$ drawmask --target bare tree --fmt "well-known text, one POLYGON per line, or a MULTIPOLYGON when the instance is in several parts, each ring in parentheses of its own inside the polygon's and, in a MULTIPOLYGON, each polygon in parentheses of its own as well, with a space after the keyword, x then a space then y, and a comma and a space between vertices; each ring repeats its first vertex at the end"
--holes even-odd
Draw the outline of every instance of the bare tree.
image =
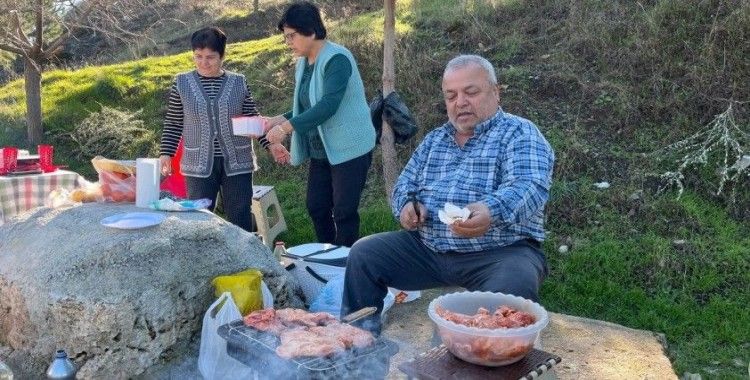
MULTIPOLYGON (((384 22, 384 44, 383 67, 383 100, 395 89, 395 77, 394 58, 395 36, 395 0, 384 0, 385 21, 384 22)), ((384 182, 385 184, 386 197, 390 203, 391 196, 397 177, 397 171, 398 167, 394 136, 393 130, 383 117, 382 127, 382 131, 380 139, 382 153, 384 182)))
POLYGON ((152 19, 161 13, 161 2, 146 0, 0 0, 0 50, 4 50, 15 54, 23 60, 26 101, 27 140, 31 145, 41 142, 43 134, 41 100, 41 78, 46 63, 61 51, 67 41, 79 30, 88 29, 122 41, 132 41, 144 37, 137 32, 129 30, 133 18, 146 14, 152 19))

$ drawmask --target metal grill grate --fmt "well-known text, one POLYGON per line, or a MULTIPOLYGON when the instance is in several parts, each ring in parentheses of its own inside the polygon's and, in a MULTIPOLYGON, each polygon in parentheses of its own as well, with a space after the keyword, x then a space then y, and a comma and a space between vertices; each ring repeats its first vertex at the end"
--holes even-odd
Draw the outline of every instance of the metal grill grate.
POLYGON ((330 357, 306 357, 287 359, 279 357, 275 351, 281 341, 275 335, 263 332, 244 325, 242 319, 219 327, 218 332, 228 343, 227 348, 229 355, 262 373, 272 374, 277 378, 338 378, 342 377, 353 378, 384 378, 388 371, 390 359, 398 350, 398 345, 384 338, 377 339, 374 344, 363 348, 352 348, 341 354, 337 354, 330 357))

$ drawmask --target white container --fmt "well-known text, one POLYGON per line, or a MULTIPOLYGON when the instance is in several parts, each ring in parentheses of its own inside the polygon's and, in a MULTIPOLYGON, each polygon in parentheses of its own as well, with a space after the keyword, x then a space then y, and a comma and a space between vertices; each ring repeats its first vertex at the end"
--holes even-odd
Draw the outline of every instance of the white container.
POLYGON ((161 174, 160 161, 161 160, 152 158, 138 158, 136 161, 136 206, 139 207, 148 208, 152 202, 159 200, 160 172, 161 174))
POLYGON ((262 117, 256 116, 248 117, 250 116, 240 116, 232 118, 232 123, 233 131, 234 135, 248 136, 253 137, 259 137, 263 135, 264 131, 264 121, 262 117))
POLYGON ((517 362, 527 355, 534 347, 534 343, 540 332, 548 323, 548 313, 541 305, 521 297, 499 293, 485 292, 472 292, 466 291, 447 294, 434 299, 428 307, 428 314, 436 325, 442 341, 451 353, 464 360, 476 364, 488 366, 503 366, 517 362), (516 310, 530 313, 535 316, 536 322, 528 326, 519 328, 500 328, 492 329, 471 327, 455 323, 447 320, 438 315, 435 309, 438 305, 447 310, 468 315, 476 314, 479 307, 483 307, 493 313, 499 306, 506 305, 516 310))

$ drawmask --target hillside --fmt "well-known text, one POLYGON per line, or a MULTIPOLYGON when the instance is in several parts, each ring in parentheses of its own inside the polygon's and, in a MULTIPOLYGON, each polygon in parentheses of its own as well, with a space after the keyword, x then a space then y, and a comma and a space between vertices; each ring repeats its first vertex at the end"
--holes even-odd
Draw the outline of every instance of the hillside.
MULTIPOLYGON (((747 172, 728 183, 719 196, 717 170, 722 169, 722 151, 705 152, 706 164, 689 165, 684 172, 685 193, 679 198, 673 188, 659 192, 665 183, 658 174, 678 168, 682 157, 659 149, 697 133, 731 105, 746 155, 750 120, 750 5, 745 1, 524 1, 463 1, 461 6, 438 0, 398 1, 397 87, 421 125, 418 138, 398 150, 404 161, 422 136, 445 119, 439 80, 445 62, 462 51, 484 55, 496 65, 503 88, 503 109, 535 121, 557 151, 553 190, 547 210, 549 236, 544 246, 551 272, 542 292, 542 304, 552 311, 594 318, 663 333, 677 374, 698 373, 709 378, 744 378, 750 358, 750 291, 750 185, 747 172), (604 190, 593 185, 603 180, 612 186, 604 190)), ((156 153, 166 94, 174 74, 192 68, 189 52, 103 66, 92 66, 73 71, 50 71, 43 78, 43 106, 48 140, 57 144, 71 166, 90 177, 92 173, 86 157, 76 158, 76 146, 65 136, 89 114, 107 105, 138 114, 152 135, 136 139, 119 153, 124 159, 156 153)), ((292 60, 278 34, 265 38, 231 44, 225 67, 246 74, 264 115, 287 111, 292 93, 292 60)), ((382 60, 382 11, 362 11, 328 19, 331 39, 349 47, 357 57, 370 99, 379 89, 382 60)), ((290 230, 281 237, 290 245, 311 241, 314 237, 302 198, 306 168, 278 168, 260 151, 261 169, 254 182, 277 186, 290 230)), ((23 142, 23 83, 15 80, 0 88, 0 145, 23 142)), ((398 228, 389 213, 380 181, 381 167, 376 156, 363 205, 363 234, 398 228)))

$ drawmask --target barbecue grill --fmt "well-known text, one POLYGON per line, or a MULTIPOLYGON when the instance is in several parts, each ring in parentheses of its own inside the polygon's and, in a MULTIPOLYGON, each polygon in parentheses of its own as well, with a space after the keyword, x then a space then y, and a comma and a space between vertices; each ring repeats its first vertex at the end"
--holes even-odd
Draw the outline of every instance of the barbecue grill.
POLYGON ((257 330, 244 324, 241 319, 219 327, 218 334, 227 340, 227 351, 228 355, 257 371, 261 378, 272 377, 276 379, 340 379, 345 378, 368 379, 384 379, 388 372, 390 363, 390 358, 398 352, 398 346, 393 342, 382 337, 377 339, 374 344, 363 348, 352 348, 343 353, 327 357, 304 357, 287 359, 279 357, 274 350, 280 343, 279 338, 272 334, 257 330))

